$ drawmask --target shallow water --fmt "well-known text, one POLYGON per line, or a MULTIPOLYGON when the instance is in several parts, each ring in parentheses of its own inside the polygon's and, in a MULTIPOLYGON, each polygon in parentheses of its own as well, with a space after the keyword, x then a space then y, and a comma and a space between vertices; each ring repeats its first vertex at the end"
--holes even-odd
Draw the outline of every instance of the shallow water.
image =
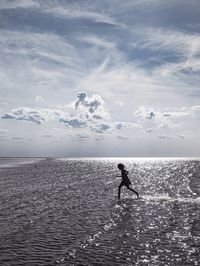
POLYGON ((36 158, 24 157, 17 157, 19 158, 13 157, 0 157, 0 169, 14 167, 26 164, 34 163, 39 161, 43 159, 42 158, 38 158, 34 157, 36 158))
POLYGON ((0 169, 0 198, 1 202, 0 209, 1 214, 0 225, 0 265, 116 265, 200 265, 200 160, 162 159, 120 159, 126 165, 133 187, 140 193, 141 197, 138 201, 133 193, 124 187, 121 196, 121 200, 117 200, 117 187, 121 179, 115 177, 118 173, 116 166, 119 159, 49 159, 6 169, 0 169))

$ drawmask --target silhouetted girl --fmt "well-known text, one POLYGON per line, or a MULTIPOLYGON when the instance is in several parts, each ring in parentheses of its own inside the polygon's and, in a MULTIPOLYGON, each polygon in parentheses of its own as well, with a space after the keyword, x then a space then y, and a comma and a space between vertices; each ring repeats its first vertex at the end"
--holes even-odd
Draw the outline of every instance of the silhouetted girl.
POLYGON ((139 195, 138 192, 137 192, 128 186, 132 185, 131 184, 131 183, 127 175, 128 175, 128 170, 127 172, 124 168, 124 165, 120 163, 120 164, 117 165, 118 169, 121 171, 121 176, 119 177, 122 177, 122 180, 118 188, 118 199, 120 199, 121 188, 122 186, 126 186, 127 188, 128 189, 134 192, 137 196, 139 199, 139 195))

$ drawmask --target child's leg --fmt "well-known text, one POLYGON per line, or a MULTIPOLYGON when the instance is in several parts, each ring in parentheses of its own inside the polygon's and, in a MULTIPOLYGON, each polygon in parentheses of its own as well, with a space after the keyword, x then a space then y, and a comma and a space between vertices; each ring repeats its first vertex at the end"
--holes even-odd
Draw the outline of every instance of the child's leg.
POLYGON ((118 199, 120 199, 121 187, 122 187, 121 184, 118 186, 118 199))
POLYGON ((135 193, 139 199, 139 195, 138 192, 137 192, 133 189, 128 186, 127 188, 135 193))

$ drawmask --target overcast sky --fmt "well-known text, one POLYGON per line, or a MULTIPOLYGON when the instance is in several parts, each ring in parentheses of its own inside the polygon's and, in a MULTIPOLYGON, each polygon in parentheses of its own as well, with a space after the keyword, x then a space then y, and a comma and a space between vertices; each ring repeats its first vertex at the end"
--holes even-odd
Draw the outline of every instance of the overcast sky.
POLYGON ((14 1, 0 0, 0 156, 59 156, 63 157, 90 156, 200 156, 200 0, 194 0, 65 0, 18 0, 14 1))

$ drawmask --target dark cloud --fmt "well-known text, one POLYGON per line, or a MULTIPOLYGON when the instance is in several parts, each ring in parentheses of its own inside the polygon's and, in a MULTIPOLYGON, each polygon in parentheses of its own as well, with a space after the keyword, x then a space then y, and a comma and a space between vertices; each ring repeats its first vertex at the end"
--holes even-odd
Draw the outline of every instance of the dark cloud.
POLYGON ((93 115, 93 118, 99 120, 103 119, 102 116, 98 115, 93 115))
POLYGON ((170 117, 172 115, 168 113, 164 113, 163 116, 164 117, 170 117))
POLYGON ((122 136, 117 136, 117 139, 124 140, 128 140, 129 138, 122 136))
POLYGON ((122 129, 124 126, 124 124, 119 122, 119 123, 116 124, 116 129, 122 129))
POLYGON ((186 138, 182 135, 178 135, 180 134, 176 135, 181 139, 185 139, 186 138))
POLYGON ((108 123, 99 123, 101 124, 97 124, 91 128, 92 131, 98 133, 103 133, 112 128, 111 127, 108 123))
POLYGON ((78 99, 75 104, 75 105, 77 109, 80 104, 84 104, 85 98, 87 97, 87 93, 85 92, 80 92, 77 96, 78 99))
POLYGON ((157 137, 160 139, 164 140, 167 139, 172 139, 173 137, 172 136, 164 135, 158 135, 157 137))
POLYGON ((153 111, 149 111, 151 112, 147 113, 145 118, 148 119, 152 119, 156 116, 154 112, 153 111))

